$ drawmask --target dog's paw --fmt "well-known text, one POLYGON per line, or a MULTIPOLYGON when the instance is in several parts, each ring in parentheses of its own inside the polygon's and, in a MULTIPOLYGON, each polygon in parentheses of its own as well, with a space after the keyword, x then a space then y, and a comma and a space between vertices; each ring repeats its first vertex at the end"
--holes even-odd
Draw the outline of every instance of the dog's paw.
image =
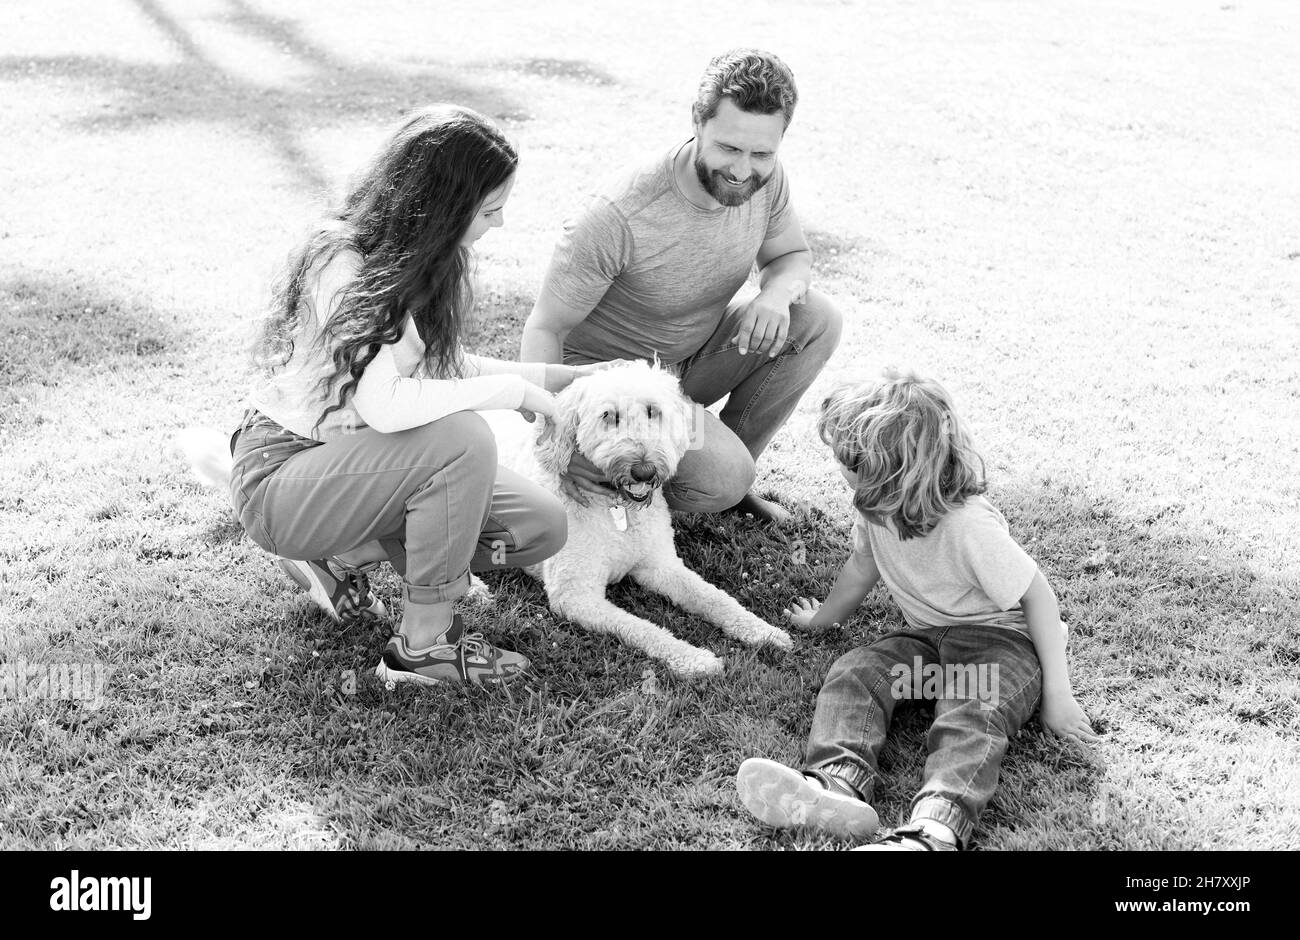
POLYGON ((682 678, 693 679, 705 678, 722 674, 724 667, 724 661, 714 654, 706 650, 697 650, 689 655, 674 656, 668 660, 668 664, 674 674, 682 678))
POLYGON ((465 596, 468 599, 486 603, 491 603, 495 601, 495 597, 486 584, 476 576, 471 574, 469 588, 465 596))
POLYGON ((758 643, 775 647, 784 651, 792 650, 793 646, 793 640, 787 632, 779 628, 764 623, 765 629, 759 632, 758 643))
POLYGON ((768 645, 783 650, 793 649, 793 640, 787 632, 756 617, 747 618, 741 622, 730 626, 724 626, 724 632, 736 639, 751 646, 768 645))

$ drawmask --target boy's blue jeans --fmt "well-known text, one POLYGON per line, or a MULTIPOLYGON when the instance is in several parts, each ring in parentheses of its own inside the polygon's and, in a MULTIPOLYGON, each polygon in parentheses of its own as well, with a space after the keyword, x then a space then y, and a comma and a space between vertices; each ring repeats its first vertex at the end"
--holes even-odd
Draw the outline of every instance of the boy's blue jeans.
POLYGON ((1031 639, 1010 628, 965 625, 909 629, 885 635, 873 643, 845 654, 834 663, 819 694, 806 754, 806 770, 843 778, 870 803, 879 769, 878 760, 897 703, 919 697, 934 702, 934 720, 927 739, 928 753, 921 789, 912 802, 911 820, 932 819, 950 827, 964 846, 997 785, 1001 760, 1009 741, 1037 709, 1041 693, 1041 669, 1031 639))

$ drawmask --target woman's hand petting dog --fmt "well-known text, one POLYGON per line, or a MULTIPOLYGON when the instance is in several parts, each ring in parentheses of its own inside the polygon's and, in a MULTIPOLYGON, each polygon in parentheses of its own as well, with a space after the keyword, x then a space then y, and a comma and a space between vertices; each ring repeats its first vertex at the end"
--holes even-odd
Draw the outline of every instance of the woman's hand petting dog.
POLYGON ((525 393, 523 402, 515 409, 531 424, 539 414, 546 420, 553 421, 557 408, 553 394, 546 390, 530 383, 525 383, 525 393))
POLYGON ((559 393, 574 381, 613 368, 628 364, 629 360, 617 359, 576 366, 570 366, 562 364, 547 364, 545 372, 545 387, 548 392, 559 393))

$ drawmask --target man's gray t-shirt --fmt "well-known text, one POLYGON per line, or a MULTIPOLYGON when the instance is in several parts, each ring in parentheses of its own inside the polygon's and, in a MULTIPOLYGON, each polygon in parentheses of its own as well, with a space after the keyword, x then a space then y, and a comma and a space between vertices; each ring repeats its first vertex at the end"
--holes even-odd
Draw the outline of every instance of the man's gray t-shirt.
POLYGON ((741 206, 703 209, 686 200, 673 171, 674 160, 687 141, 603 185, 576 218, 566 222, 540 291, 569 306, 593 311, 565 337, 565 356, 593 360, 658 357, 666 365, 676 364, 695 354, 719 327, 729 302, 748 278, 762 242, 782 232, 793 219, 785 176, 778 161, 770 181, 741 206))
POLYGON ((948 512, 927 535, 900 541, 892 523, 882 526, 870 523, 859 512, 853 528, 854 552, 874 559, 884 581, 910 626, 986 625, 1015 629, 1028 636, 1028 626, 1019 604, 1039 568, 1011 536, 1004 516, 982 496, 969 496, 964 504, 948 512))

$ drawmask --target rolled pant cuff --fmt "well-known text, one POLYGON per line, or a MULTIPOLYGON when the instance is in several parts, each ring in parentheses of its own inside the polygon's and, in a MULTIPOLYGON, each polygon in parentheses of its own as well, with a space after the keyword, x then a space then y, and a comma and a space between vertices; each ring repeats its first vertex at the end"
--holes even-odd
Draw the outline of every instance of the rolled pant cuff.
POLYGON ((854 788, 864 801, 870 802, 873 795, 875 775, 870 769, 846 762, 834 762, 806 768, 806 772, 818 776, 834 777, 847 783, 854 788))
POLYGON ((451 601, 463 596, 469 591, 471 573, 467 570, 463 576, 455 580, 441 585, 431 586, 414 585, 409 583, 404 585, 404 594, 407 602, 414 604, 433 604, 451 601))
POLYGON ((974 822, 959 805, 943 797, 930 795, 918 798, 913 805, 910 818, 911 823, 924 818, 943 824, 952 830, 957 838, 959 847, 964 847, 973 833, 974 822))

